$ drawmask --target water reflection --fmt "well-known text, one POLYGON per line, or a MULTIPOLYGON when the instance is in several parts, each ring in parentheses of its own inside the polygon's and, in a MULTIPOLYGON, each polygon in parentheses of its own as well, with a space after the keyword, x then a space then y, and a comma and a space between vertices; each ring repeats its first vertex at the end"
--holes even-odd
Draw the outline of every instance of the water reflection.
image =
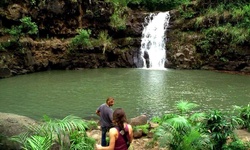
POLYGON ((78 71, 53 71, 43 72, 14 77, 0 80, 0 108, 1 112, 15 113, 28 116, 34 118, 39 119, 45 114, 54 117, 61 118, 70 114, 79 116, 85 118, 96 118, 95 109, 106 100, 107 96, 113 96, 116 100, 114 108, 123 107, 130 118, 142 114, 146 114, 150 116, 164 114, 174 110, 174 106, 178 100, 187 100, 198 104, 200 110, 215 109, 231 109, 232 105, 247 105, 250 101, 250 80, 249 76, 235 75, 206 71, 184 70, 169 70, 125 69, 89 69, 78 71))
POLYGON ((165 110, 169 107, 168 106, 164 97, 168 97, 168 93, 166 91, 166 86, 165 81, 167 80, 166 77, 167 77, 165 73, 166 70, 158 70, 146 69, 144 70, 143 70, 140 76, 139 89, 140 87, 139 92, 145 95, 142 95, 142 99, 139 101, 138 106, 139 104, 143 111, 142 113, 144 113, 150 115, 159 115, 165 110))

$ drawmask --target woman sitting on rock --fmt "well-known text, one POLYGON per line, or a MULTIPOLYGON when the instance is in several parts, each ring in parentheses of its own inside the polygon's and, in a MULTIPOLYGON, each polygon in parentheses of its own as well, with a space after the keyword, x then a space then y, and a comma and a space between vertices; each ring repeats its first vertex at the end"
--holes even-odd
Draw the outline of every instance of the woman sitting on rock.
POLYGON ((110 141, 109 146, 106 146, 96 145, 97 150, 128 150, 128 148, 133 139, 133 130, 131 125, 127 123, 126 115, 123 109, 121 108, 117 108, 113 113, 113 122, 115 126, 110 129, 109 132, 110 141))

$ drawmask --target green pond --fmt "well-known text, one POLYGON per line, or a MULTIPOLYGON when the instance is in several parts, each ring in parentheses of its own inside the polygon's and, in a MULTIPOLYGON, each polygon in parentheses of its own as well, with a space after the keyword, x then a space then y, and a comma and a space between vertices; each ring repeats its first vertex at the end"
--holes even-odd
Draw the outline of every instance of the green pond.
POLYGON ((142 114, 146 114, 150 117, 174 111, 176 102, 182 100, 193 102, 199 105, 198 110, 205 111, 209 109, 214 109, 231 110, 233 105, 244 106, 250 103, 250 76, 224 73, 201 70, 173 70, 169 69, 163 70, 137 69, 114 69, 98 69, 51 71, 41 72, 2 79, 0 79, 0 112, 13 113, 30 117, 36 119, 40 119, 45 115, 55 118, 63 118, 68 115, 75 115, 87 119, 92 118, 97 119, 95 112, 96 108, 105 101, 108 96, 115 97, 115 104, 113 108, 121 107, 125 109, 128 118, 134 117, 142 114))

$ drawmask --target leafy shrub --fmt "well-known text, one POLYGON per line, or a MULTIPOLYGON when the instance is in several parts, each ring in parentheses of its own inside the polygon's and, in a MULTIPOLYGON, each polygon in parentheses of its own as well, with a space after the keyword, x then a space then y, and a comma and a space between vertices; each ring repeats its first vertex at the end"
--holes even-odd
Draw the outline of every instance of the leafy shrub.
POLYGON ((113 5, 123 7, 127 7, 128 1, 129 0, 104 0, 107 2, 111 2, 113 5))
POLYGON ((87 129, 90 130, 97 129, 98 127, 98 125, 96 121, 90 120, 86 120, 87 125, 87 129))
POLYGON ((156 11, 156 10, 160 11, 164 11, 173 9, 182 4, 185 3, 189 2, 191 0, 137 0, 135 1, 131 0, 128 2, 128 6, 130 4, 136 4, 141 6, 149 10, 150 11, 156 11))
POLYGON ((209 40, 205 39, 206 40, 201 40, 196 42, 196 47, 197 45, 198 50, 206 55, 210 54, 210 50, 212 47, 212 45, 209 40))
POLYGON ((22 52, 25 50, 23 46, 19 41, 21 37, 28 35, 37 34, 38 32, 38 28, 35 22, 32 22, 30 17, 24 17, 20 19, 20 23, 21 22, 19 26, 12 26, 11 29, 6 29, 5 32, 11 35, 11 39, 9 41, 2 43, 1 44, 4 49, 7 49, 9 47, 15 47, 15 49, 17 49, 22 52))
POLYGON ((136 131, 142 130, 143 134, 148 134, 149 130, 149 126, 150 128, 149 124, 147 124, 143 125, 133 126, 133 130, 136 131))
POLYGON ((78 30, 78 35, 77 35, 72 39, 70 44, 71 48, 75 48, 81 46, 85 46, 83 47, 87 46, 91 46, 90 38, 91 30, 87 30, 82 29, 78 30))
POLYGON ((18 39, 18 41, 21 36, 36 34, 38 33, 38 28, 35 22, 32 22, 30 17, 22 17, 24 18, 20 19, 21 24, 18 26, 12 26, 11 29, 6 29, 7 34, 8 33, 16 39, 18 39))
POLYGON ((176 108, 181 112, 179 113, 184 114, 190 112, 190 110, 194 109, 195 108, 199 106, 197 104, 182 100, 180 101, 178 101, 176 105, 176 108))
POLYGON ((250 146, 250 143, 245 142, 247 143, 245 143, 241 140, 239 139, 235 139, 237 140, 234 140, 228 144, 225 144, 222 148, 222 150, 249 150, 250 146))
POLYGON ((241 127, 249 129, 247 130, 250 131, 250 104, 248 104, 248 105, 244 107, 234 106, 235 110, 238 111, 238 115, 243 121, 243 126, 241 127))
POLYGON ((44 122, 36 126, 31 126, 29 131, 16 136, 14 136, 10 139, 21 144, 22 144, 23 149, 36 150, 40 149, 43 150, 47 150, 51 148, 56 142, 60 145, 60 149, 65 149, 69 146, 73 149, 80 148, 88 150, 94 150, 94 145, 95 141, 91 138, 88 137, 86 133, 87 124, 81 118, 74 116, 70 115, 61 120, 57 119, 52 119, 47 116, 44 117, 44 122), (67 135, 69 135, 70 141, 70 145, 68 145, 64 139, 67 135))
POLYGON ((212 138, 214 142, 214 148, 217 149, 221 149, 222 147, 226 142, 228 138, 228 137, 232 137, 234 136, 234 132, 233 132, 241 123, 242 125, 242 120, 236 116, 228 116, 224 113, 222 111, 216 110, 210 110, 206 117, 207 122, 204 125, 205 129, 207 129, 211 135, 212 138))
POLYGON ((126 29, 126 22, 127 16, 122 14, 124 13, 124 11, 118 7, 116 7, 114 12, 110 18, 110 23, 109 25, 113 28, 118 30, 122 30, 126 29))
POLYGON ((162 120, 159 116, 155 116, 151 118, 151 122, 160 124, 162 121, 162 120))
POLYGON ((207 134, 203 133, 202 126, 199 124, 193 122, 202 122, 202 117, 205 114, 197 113, 190 114, 192 108, 198 107, 196 106, 198 105, 194 103, 190 103, 186 101, 179 101, 176 105, 177 110, 180 115, 176 114, 165 114, 161 119, 161 121, 159 121, 159 118, 154 119, 158 122, 159 122, 160 122, 158 127, 154 130, 154 140, 159 141, 161 147, 165 147, 171 150, 182 149, 193 149, 191 150, 199 149, 210 150, 212 146, 212 142, 207 134))
POLYGON ((103 47, 103 55, 105 53, 106 49, 112 46, 112 41, 111 43, 112 39, 113 38, 109 37, 107 30, 104 31, 101 31, 98 36, 98 42, 99 40, 98 44, 99 42, 103 47))
POLYGON ((113 8, 113 13, 111 17, 110 16, 110 21, 109 25, 114 29, 118 30, 122 30, 126 29, 126 22, 127 16, 125 14, 127 8, 128 0, 105 0, 106 2, 110 2, 112 4, 113 8))
POLYGON ((82 131, 74 131, 70 136, 70 144, 71 142, 70 149, 73 150, 94 150, 94 146, 96 141, 92 138, 87 136, 86 132, 82 131))
MULTIPOLYGON (((229 117, 226 113, 219 110, 211 110, 207 113, 203 112, 195 112, 190 110, 198 106, 196 104, 185 101, 179 101, 175 106, 178 110, 177 114, 166 114, 161 117, 154 117, 151 121, 159 123, 159 125, 154 131, 153 129, 154 135, 153 141, 158 141, 161 147, 165 147, 170 150, 180 150, 184 149, 197 150, 203 149, 205 150, 218 149, 227 150, 225 149, 234 150, 244 150, 249 147, 249 144, 244 144, 240 141, 236 139, 233 131, 239 127, 243 124, 243 119, 237 116, 232 116, 231 113, 229 117), (232 143, 226 143, 228 138, 234 139, 232 143)), ((238 107, 240 117, 241 116, 250 116, 247 112, 250 112, 250 106, 244 108, 238 107)))

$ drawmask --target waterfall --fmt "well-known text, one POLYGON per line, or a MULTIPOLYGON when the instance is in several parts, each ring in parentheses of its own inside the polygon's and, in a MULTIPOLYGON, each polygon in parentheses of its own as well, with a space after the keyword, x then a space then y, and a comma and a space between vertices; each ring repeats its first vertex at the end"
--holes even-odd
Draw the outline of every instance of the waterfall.
POLYGON ((157 14, 153 13, 152 13, 148 16, 145 19, 145 25, 142 34, 141 44, 140 53, 140 58, 143 62, 143 68, 161 69, 165 68, 166 56, 166 52, 165 47, 166 37, 165 37, 169 22, 170 18, 170 16, 169 12, 161 12, 157 14))

